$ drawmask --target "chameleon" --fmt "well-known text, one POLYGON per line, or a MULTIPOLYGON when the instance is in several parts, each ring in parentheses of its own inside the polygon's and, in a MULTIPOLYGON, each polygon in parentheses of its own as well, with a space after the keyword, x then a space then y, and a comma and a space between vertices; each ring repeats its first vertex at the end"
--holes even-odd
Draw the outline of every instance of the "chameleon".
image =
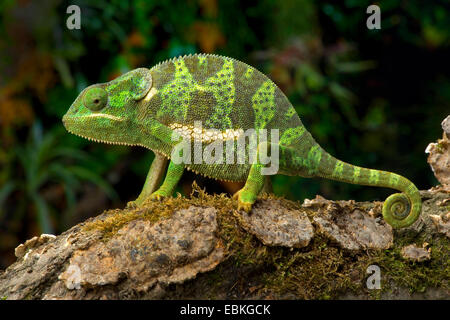
POLYGON ((236 140, 243 130, 254 129, 278 130, 279 138, 275 143, 272 139, 258 142, 255 149, 258 159, 262 151, 275 147, 279 150, 277 174, 310 178, 319 177, 353 184, 391 188, 401 192, 389 196, 383 203, 382 211, 383 219, 394 228, 408 227, 420 217, 422 203, 418 189, 409 179, 395 173, 356 166, 337 159, 320 146, 305 127, 295 109, 281 89, 264 74, 248 64, 229 57, 212 54, 195 54, 177 57, 161 62, 150 68, 143 67, 132 70, 108 82, 91 85, 83 90, 74 101, 62 119, 65 128, 71 133, 96 142, 142 147, 152 150, 155 154, 140 195, 131 204, 141 206, 146 199, 159 200, 172 195, 185 169, 204 176, 220 180, 245 182, 245 186, 233 195, 238 209, 250 212, 258 196, 268 183, 268 176, 261 173, 267 165, 260 161, 240 163, 182 163, 174 161, 174 148, 179 146, 183 137, 202 142, 231 142, 229 150, 236 147, 236 140), (201 130, 195 127, 199 121, 202 125, 201 130))

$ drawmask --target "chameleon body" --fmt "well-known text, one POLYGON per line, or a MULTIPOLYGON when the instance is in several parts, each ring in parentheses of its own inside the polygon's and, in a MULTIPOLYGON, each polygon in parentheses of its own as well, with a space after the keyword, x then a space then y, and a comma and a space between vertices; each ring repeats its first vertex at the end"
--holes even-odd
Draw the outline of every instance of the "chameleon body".
MULTIPOLYGON (((68 131, 89 139, 105 143, 143 146, 155 152, 155 159, 149 171, 143 190, 134 203, 139 206, 146 198, 156 199, 171 196, 185 168, 200 174, 220 180, 246 181, 245 186, 234 195, 238 200, 238 209, 249 211, 265 183, 265 176, 260 172, 265 165, 260 161, 242 164, 234 163, 174 163, 171 153, 181 140, 173 139, 174 130, 194 140, 207 142, 232 140, 231 146, 236 147, 236 139, 246 129, 278 129, 279 167, 278 173, 293 176, 326 178, 354 184, 393 188, 402 192, 388 196, 383 206, 383 215, 386 221, 395 228, 410 226, 419 217, 421 210, 421 200, 418 190, 411 181, 395 173, 358 167, 336 159, 320 147, 303 125, 296 111, 282 91, 266 76, 251 66, 231 58, 216 55, 198 54, 170 59, 149 69, 143 68, 135 69, 107 83, 93 85, 83 90, 63 118, 63 122, 68 131), (166 176, 161 186, 157 188, 163 175, 167 162, 169 162, 166 176), (196 132, 196 123, 201 122, 202 129, 196 132)), ((265 147, 272 147, 271 139, 256 145, 257 154, 265 147)))

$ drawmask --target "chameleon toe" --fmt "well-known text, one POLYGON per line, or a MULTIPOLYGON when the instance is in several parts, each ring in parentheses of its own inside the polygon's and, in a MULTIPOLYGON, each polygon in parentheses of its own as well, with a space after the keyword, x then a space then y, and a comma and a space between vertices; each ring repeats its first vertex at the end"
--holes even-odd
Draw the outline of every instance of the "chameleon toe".
POLYGON ((154 194, 150 195, 150 199, 156 201, 162 201, 165 197, 166 196, 156 193, 152 193, 154 194))
POLYGON ((128 203, 127 201, 126 208, 137 208, 138 206, 137 202, 135 201, 129 201, 128 203))
POLYGON ((252 203, 243 202, 239 201, 238 204, 238 209, 239 211, 242 210, 246 212, 247 213, 249 213, 251 211, 252 207, 252 203))

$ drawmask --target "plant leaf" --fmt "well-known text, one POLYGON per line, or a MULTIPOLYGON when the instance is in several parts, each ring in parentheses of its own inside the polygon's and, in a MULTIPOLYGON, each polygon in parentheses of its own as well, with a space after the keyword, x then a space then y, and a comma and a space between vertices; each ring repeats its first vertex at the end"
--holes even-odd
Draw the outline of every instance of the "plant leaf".
POLYGON ((53 228, 51 224, 48 205, 41 195, 35 192, 35 193, 31 194, 31 198, 32 198, 35 204, 38 221, 38 223, 40 227, 42 233, 53 234, 53 228))
POLYGON ((85 179, 93 183, 98 186, 103 190, 105 191, 109 198, 114 199, 118 199, 118 195, 110 185, 108 182, 107 182, 101 177, 95 173, 90 170, 83 167, 76 166, 75 166, 68 167, 68 171, 69 170, 78 177, 81 178, 85 179))

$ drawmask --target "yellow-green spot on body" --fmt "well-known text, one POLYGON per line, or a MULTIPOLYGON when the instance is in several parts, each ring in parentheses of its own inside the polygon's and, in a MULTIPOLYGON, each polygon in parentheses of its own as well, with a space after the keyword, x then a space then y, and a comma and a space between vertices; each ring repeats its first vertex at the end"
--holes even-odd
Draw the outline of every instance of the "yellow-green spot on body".
POLYGON ((254 72, 254 69, 252 67, 248 67, 244 75, 245 78, 249 80, 254 72))
POLYGON ((308 154, 307 158, 308 162, 307 164, 309 169, 309 173, 312 174, 316 172, 319 166, 321 159, 322 153, 320 148, 319 145, 314 145, 316 146, 311 147, 308 153, 308 154))
POLYGON ((252 106, 254 110, 255 114, 255 128, 264 128, 273 117, 275 113, 274 95, 275 91, 275 86, 272 81, 268 80, 269 81, 264 82, 252 97, 252 106))
POLYGON ((340 161, 337 161, 335 165, 335 166, 332 176, 338 178, 342 178, 343 176, 343 172, 344 162, 340 161))
POLYGON ((105 90, 109 93, 111 92, 119 86, 119 85, 124 83, 130 80, 131 79, 133 79, 133 73, 131 72, 129 72, 113 80, 106 86, 105 90))
POLYGON ((158 112, 158 116, 162 116, 165 114, 179 120, 185 119, 188 108, 190 105, 192 93, 195 91, 195 84, 193 78, 185 64, 184 60, 181 58, 173 61, 175 69, 174 79, 163 87, 160 92, 163 101, 161 109, 158 112))
POLYGON ((224 62, 220 71, 219 71, 213 76, 207 79, 204 86, 213 93, 217 104, 214 107, 214 111, 206 121, 207 127, 218 129, 232 129, 232 123, 230 117, 229 117, 235 97, 234 72, 233 61, 230 59, 224 59, 224 62))
POLYGON ((130 96, 130 92, 128 91, 120 91, 122 92, 118 92, 109 96, 109 105, 113 107, 124 107, 126 104, 130 96))
POLYGON ((398 185, 399 179, 398 175, 394 174, 391 173, 390 176, 389 180, 389 184, 394 187, 398 185))
POLYGON ((361 168, 356 166, 352 169, 354 169, 353 174, 353 179, 352 181, 356 183, 357 182, 358 182, 360 174, 361 168))
POLYGON ((373 183, 376 184, 378 182, 379 178, 379 171, 377 170, 370 169, 369 182, 369 183, 373 183))
POLYGON ((417 188, 412 184, 410 184, 407 189, 407 191, 412 192, 414 192, 417 188))
POLYGON ((288 120, 293 116, 297 113, 296 112, 295 110, 291 105, 287 111, 286 111, 285 115, 285 119, 288 120))
POLYGON ((293 128, 289 128, 285 130, 280 139, 280 144, 287 145, 291 144, 295 139, 301 137, 305 131, 306 130, 304 126, 300 126, 293 128))

